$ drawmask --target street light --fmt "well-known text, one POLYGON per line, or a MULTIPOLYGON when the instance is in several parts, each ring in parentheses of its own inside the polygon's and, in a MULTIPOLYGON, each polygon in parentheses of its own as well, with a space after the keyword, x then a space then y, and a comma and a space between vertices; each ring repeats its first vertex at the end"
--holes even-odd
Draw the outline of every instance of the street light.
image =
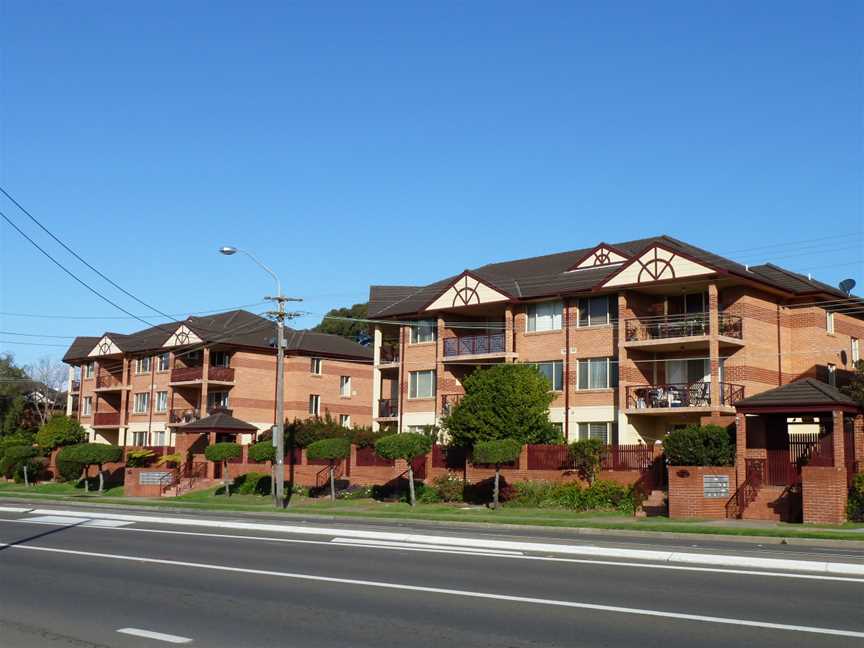
POLYGON ((276 422, 273 435, 275 443, 275 506, 285 506, 284 483, 284 356, 284 320, 288 317, 292 317, 297 315, 285 312, 285 301, 302 301, 298 298, 289 298, 282 295, 280 279, 275 272, 247 251, 231 246, 224 246, 219 249, 220 254, 230 256, 240 252, 246 255, 275 279, 277 291, 275 296, 266 297, 265 299, 277 302, 277 310, 267 313, 276 320, 277 340, 276 413, 276 422))

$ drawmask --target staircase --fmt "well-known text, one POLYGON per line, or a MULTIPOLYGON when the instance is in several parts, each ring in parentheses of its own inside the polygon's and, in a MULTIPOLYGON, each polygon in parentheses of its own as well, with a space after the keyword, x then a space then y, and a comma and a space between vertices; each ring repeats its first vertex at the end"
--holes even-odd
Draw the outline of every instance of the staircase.
POLYGON ((174 497, 191 492, 205 490, 214 486, 214 485, 221 484, 221 480, 203 479, 184 477, 172 485, 167 487, 161 494, 162 497, 174 497))
POLYGON ((800 488, 785 486, 763 485, 758 492, 755 499, 744 509, 741 519, 791 522, 800 521, 801 511, 801 497, 800 488))
POLYGON ((648 497, 645 499, 636 512, 636 517, 645 517, 668 516, 668 502, 667 493, 662 490, 652 490, 648 497))

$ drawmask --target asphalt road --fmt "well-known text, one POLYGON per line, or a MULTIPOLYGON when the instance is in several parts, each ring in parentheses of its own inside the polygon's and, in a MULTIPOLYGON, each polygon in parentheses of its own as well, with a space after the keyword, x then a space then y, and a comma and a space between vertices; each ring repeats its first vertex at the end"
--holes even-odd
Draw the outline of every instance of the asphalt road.
POLYGON ((92 527, 93 523, 2 513, 0 522, 0 646, 168 646, 170 638, 194 646, 306 647, 465 646, 525 647, 530 646, 864 646, 864 578, 807 578, 797 574, 741 573, 735 570, 677 569, 653 563, 614 564, 596 559, 576 560, 539 554, 497 555, 482 550, 340 545, 327 537, 195 528, 138 522, 115 528, 92 527), (157 638, 142 638, 129 632, 160 633, 157 638))

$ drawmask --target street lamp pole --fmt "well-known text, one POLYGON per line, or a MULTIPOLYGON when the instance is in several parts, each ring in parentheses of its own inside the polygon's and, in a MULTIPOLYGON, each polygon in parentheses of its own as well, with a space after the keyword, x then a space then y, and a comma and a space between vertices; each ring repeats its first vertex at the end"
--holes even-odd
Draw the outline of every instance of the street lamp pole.
POLYGON ((222 254, 231 256, 237 252, 242 252, 273 277, 276 282, 277 292, 276 296, 268 296, 264 298, 277 303, 277 309, 267 313, 276 321, 276 338, 277 356, 276 379, 276 418, 273 435, 275 443, 274 505, 278 507, 284 507, 286 503, 284 488, 284 465, 285 449, 284 426, 285 422, 284 409, 284 352, 285 348, 284 321, 299 314, 286 312, 285 303, 289 301, 303 301, 299 298, 286 297, 282 293, 281 282, 276 273, 247 251, 235 247, 225 246, 219 249, 222 254))

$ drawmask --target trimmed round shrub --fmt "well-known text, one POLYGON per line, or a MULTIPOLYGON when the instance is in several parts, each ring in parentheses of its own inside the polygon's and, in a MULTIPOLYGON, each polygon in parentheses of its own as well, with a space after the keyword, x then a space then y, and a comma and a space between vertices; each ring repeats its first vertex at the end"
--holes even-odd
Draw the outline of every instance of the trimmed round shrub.
POLYGON ((249 446, 248 455, 250 461, 259 462, 274 462, 276 458, 276 452, 271 441, 261 441, 249 446))
POLYGON ((36 434, 36 441, 39 446, 48 450, 52 450, 58 447, 80 444, 85 441, 86 435, 82 426, 77 422, 63 415, 58 415, 51 418, 36 434))
POLYGON ((669 465, 678 466, 730 466, 734 464, 735 456, 735 446, 732 433, 729 429, 714 425, 692 425, 687 427, 669 432, 663 442, 664 449, 669 465))
POLYGON ((590 484, 594 482, 601 469, 602 460, 605 449, 605 443, 598 439, 584 439, 573 442, 569 447, 569 454, 574 463, 576 470, 582 478, 590 484))
POLYGON ((205 447, 205 456, 209 461, 216 462, 226 462, 231 459, 242 457, 242 449, 240 445, 232 442, 220 442, 215 444, 205 447))
POLYGON ((375 450, 377 454, 386 459, 394 460, 399 459, 410 461, 431 451, 432 441, 428 436, 416 433, 398 433, 382 437, 375 442, 375 450))
POLYGON ((864 473, 859 473, 853 478, 852 485, 850 489, 847 504, 847 515, 850 521, 859 522, 864 522, 864 473))
POLYGON ((497 466, 514 461, 519 458, 522 446, 519 442, 512 439, 499 439, 488 441, 479 442, 474 446, 473 455, 473 463, 478 464, 489 464, 497 466))
POLYGON ((36 449, 31 446, 24 445, 8 446, 3 456, 0 460, 0 474, 7 478, 16 477, 20 471, 23 480, 23 468, 26 464, 29 472, 31 461, 37 454, 36 449))
POLYGON ((316 441, 308 446, 306 450, 308 459, 319 460, 329 460, 331 463, 346 458, 350 455, 350 441, 346 438, 327 438, 316 441))
POLYGON ((234 481, 234 491, 242 495, 269 495, 271 491, 271 484, 272 478, 270 474, 255 472, 251 472, 237 477, 234 481))
MULTIPOLYGON (((106 444, 90 443, 81 444, 63 447, 57 455, 58 469, 61 460, 70 464, 69 469, 75 464, 79 465, 79 478, 83 469, 94 464, 100 467, 99 478, 99 491, 104 490, 104 475, 101 470, 102 464, 120 462, 123 452, 122 447, 106 444)), ((87 480, 85 480, 85 491, 89 488, 87 480)))

